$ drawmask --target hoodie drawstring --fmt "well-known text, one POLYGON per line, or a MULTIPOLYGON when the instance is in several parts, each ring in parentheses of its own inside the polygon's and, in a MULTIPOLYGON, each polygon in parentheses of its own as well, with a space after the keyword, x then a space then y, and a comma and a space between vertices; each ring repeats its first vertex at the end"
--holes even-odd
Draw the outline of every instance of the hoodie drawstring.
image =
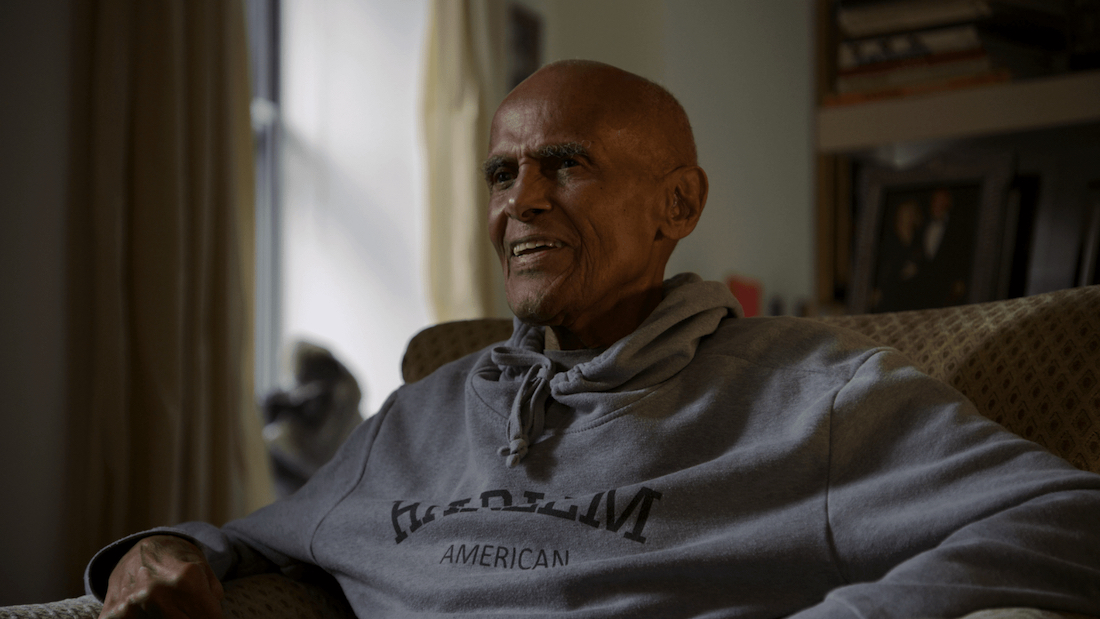
POLYGON ((533 365, 528 369, 520 383, 520 387, 512 403, 507 429, 509 444, 500 448, 499 454, 506 457, 506 465, 510 468, 515 467, 527 453, 529 445, 536 441, 544 430, 547 399, 550 394, 549 363, 533 365))

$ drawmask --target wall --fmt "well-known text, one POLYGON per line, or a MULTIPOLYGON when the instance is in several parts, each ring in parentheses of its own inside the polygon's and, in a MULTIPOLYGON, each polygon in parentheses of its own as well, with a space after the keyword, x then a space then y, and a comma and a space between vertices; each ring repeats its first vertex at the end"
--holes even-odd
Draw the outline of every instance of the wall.
POLYGON ((543 13, 546 25, 545 59, 586 58, 610 63, 663 84, 683 103, 695 130, 700 160, 710 179, 708 206, 693 236, 681 243, 670 262, 668 272, 694 271, 709 279, 722 279, 735 272, 762 280, 766 299, 779 294, 790 313, 797 302, 812 297, 813 250, 812 49, 813 5, 809 0, 567 0, 547 1, 527 0, 526 4, 543 13))
POLYGON ((547 61, 576 58, 598 60, 662 83, 665 76, 666 35, 665 30, 666 4, 665 0, 556 0, 543 4, 542 10, 546 18, 547 37, 545 52, 547 61))
POLYGON ((681 244, 671 261, 669 271, 695 271, 709 279, 720 279, 735 271, 762 281, 766 300, 777 294, 784 299, 789 313, 797 302, 812 298, 814 256, 812 106, 813 65, 812 28, 812 3, 802 0, 735 2, 711 1, 667 2, 665 29, 665 85, 682 100, 695 129, 701 164, 710 176, 711 189, 707 208, 694 236, 681 244))
POLYGON ((4 502, 0 517, 0 605, 44 601, 83 594, 63 589, 59 578, 62 568, 60 507, 63 483, 65 374, 64 287, 66 184, 68 155, 69 51, 70 3, 65 0, 40 0, 33 2, 0 2, 0 119, 0 302, 0 495, 4 502))

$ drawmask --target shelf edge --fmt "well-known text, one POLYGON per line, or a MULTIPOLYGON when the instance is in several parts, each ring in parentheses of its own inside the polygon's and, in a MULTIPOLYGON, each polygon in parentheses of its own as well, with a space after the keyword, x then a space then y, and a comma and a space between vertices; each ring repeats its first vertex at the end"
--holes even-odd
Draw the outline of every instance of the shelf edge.
POLYGON ((867 149, 893 143, 956 138, 1020 131, 1100 121, 1100 70, 1060 76, 984 86, 974 88, 843 106, 819 108, 817 114, 817 150, 821 153, 838 153, 867 149))

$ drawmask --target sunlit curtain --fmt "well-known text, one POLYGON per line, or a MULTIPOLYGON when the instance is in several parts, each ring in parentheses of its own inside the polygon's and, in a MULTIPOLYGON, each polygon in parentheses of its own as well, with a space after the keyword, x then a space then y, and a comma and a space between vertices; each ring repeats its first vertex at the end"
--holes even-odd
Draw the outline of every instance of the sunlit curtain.
POLYGON ((488 241, 486 226, 487 189, 480 175, 480 165, 487 152, 489 126, 496 106, 502 96, 501 35, 503 28, 503 2, 491 0, 432 0, 430 13, 429 40, 424 77, 424 125, 428 169, 429 283, 430 297, 438 321, 454 320, 498 315, 500 288, 499 263, 488 241))
POLYGON ((69 437, 72 479, 68 517, 74 565, 82 564, 102 545, 124 534, 195 518, 221 524, 268 502, 272 491, 254 403, 252 372, 253 284, 253 168, 244 5, 231 0, 91 0, 77 3, 74 36, 74 150, 71 222, 72 377, 69 437))

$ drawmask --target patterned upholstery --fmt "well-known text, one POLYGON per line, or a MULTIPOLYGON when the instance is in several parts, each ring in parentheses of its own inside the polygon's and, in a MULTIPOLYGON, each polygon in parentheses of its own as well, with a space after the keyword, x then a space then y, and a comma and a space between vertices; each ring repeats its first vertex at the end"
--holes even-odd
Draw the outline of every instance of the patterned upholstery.
MULTIPOLYGON (((1100 472, 1100 285, 1005 301, 933 310, 823 318, 826 322, 856 331, 881 344, 897 348, 928 374, 950 383, 974 401, 980 412, 1022 436, 1038 442, 1080 468, 1100 472)), ((355 616, 340 595, 331 595, 320 587, 298 583, 279 575, 263 575, 227 582, 223 607, 228 618, 312 619, 326 617, 349 619, 355 616)), ((405 382, 415 382, 447 362, 509 337, 513 328, 510 320, 488 319, 439 324, 424 330, 411 339, 401 366, 405 382)), ((96 619, 101 606, 88 596, 49 604, 0 608, 0 619, 96 619)), ((1084 616, 1025 609, 995 609, 972 614, 965 619, 1052 619, 1084 616)))
POLYGON ((508 339, 512 335, 513 328, 512 319, 477 319, 442 323, 426 328, 414 336, 407 347, 402 362, 402 374, 406 383, 416 382, 431 373, 441 365, 481 349, 490 344, 508 339))
MULTIPOLYGON (((343 600, 318 598, 326 595, 319 590, 303 595, 296 593, 301 585, 282 576, 269 575, 262 577, 250 577, 226 584, 227 599, 222 604, 226 619, 356 619, 343 600), (237 600, 229 601, 231 595, 237 595, 237 600), (265 602, 269 595, 272 602, 265 602), (289 594, 280 590, 285 588, 289 594)), ((0 608, 0 619, 97 619, 101 606, 91 595, 78 598, 45 604, 0 608)), ((961 619, 1093 619, 1087 616, 1073 613, 1060 613, 1027 608, 1001 608, 978 611, 967 615, 961 619)))
POLYGON ((278 574, 264 574, 230 581, 225 584, 226 597, 222 600, 222 607, 228 619, 261 619, 274 618, 297 619, 355 619, 354 612, 340 593, 334 594, 319 586, 297 582, 278 574))
POLYGON ((45 604, 40 604, 13 606, 0 608, 0 619, 96 619, 102 608, 101 604, 92 596, 78 597, 45 604))
POLYGON ((1010 300, 940 309, 828 318, 824 321, 860 332, 878 343, 897 348, 925 372, 954 386, 974 402, 980 412, 1017 434, 1038 443, 1082 469, 1100 473, 1100 286, 1092 286, 1010 300))
POLYGON ((973 612, 963 617, 962 619, 1091 619, 1090 616, 1076 613, 1060 613, 1051 611, 1029 608, 999 608, 997 609, 989 609, 973 612))
MULTIPOLYGON (((320 586, 299 583, 281 574, 262 574, 226 582, 226 596, 221 601, 221 608, 227 619, 355 619, 355 614, 342 595, 333 595, 320 586)), ((0 608, 0 619, 96 619, 103 607, 92 595, 49 603, 0 608)))
MULTIPOLYGON (((225 596, 221 605, 227 619, 355 619, 355 615, 341 595, 334 595, 320 586, 297 582, 279 574, 263 574, 225 582, 225 596)), ((0 608, 0 619, 96 619, 103 607, 92 595, 77 598, 44 604, 16 606, 0 608)))

